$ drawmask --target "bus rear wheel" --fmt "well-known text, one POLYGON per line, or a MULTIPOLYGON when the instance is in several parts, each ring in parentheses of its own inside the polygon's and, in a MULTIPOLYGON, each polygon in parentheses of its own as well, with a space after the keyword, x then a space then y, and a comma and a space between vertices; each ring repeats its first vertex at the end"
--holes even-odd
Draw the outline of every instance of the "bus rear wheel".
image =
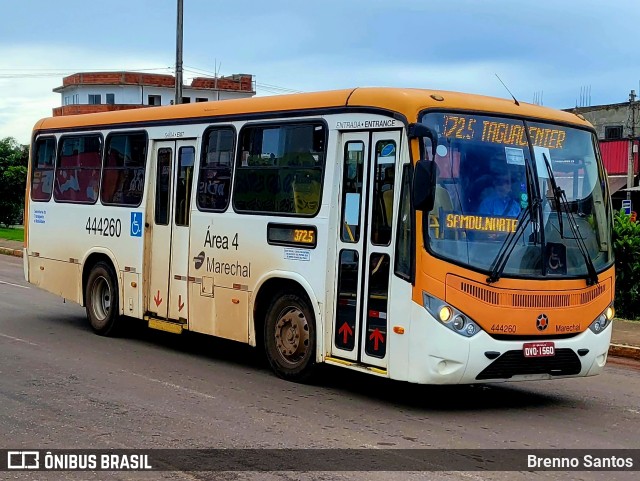
POLYGON ((112 267, 106 262, 100 261, 95 264, 90 273, 85 288, 85 301, 87 317, 94 332, 100 335, 108 336, 116 333, 119 319, 119 301, 116 276, 112 267))
POLYGON ((264 333, 265 351, 271 367, 278 376, 284 379, 294 381, 302 381, 308 378, 312 372, 315 365, 316 336, 315 317, 309 303, 305 298, 295 294, 288 293, 276 296, 267 310, 264 333))

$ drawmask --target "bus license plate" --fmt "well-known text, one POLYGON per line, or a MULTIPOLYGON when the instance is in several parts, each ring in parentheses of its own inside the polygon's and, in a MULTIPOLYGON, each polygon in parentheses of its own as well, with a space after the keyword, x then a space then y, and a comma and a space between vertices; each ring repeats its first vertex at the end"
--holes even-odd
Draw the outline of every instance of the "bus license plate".
POLYGON ((554 342, 535 342, 531 343, 524 343, 523 345, 524 357, 547 357, 555 355, 555 347, 554 342))

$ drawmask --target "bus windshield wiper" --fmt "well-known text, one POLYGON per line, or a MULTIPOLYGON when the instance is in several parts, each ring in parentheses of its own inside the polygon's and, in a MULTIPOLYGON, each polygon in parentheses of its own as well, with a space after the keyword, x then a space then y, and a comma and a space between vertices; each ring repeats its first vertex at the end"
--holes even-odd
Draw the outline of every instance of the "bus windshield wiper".
POLYGON ((560 236, 561 239, 564 239, 564 235, 563 222, 561 208, 561 198, 564 191, 558 187, 551 165, 547 158, 545 153, 543 153, 543 156, 550 183, 553 196, 556 206, 556 211, 558 220, 558 224, 560 236))
POLYGON ((593 285, 598 283, 598 276, 596 270, 585 243, 576 220, 569 206, 569 203, 564 190, 558 187, 552 168, 546 153, 542 152, 542 156, 544 160, 551 184, 558 215, 561 238, 563 238, 562 233, 562 213, 558 207, 562 207, 567 216, 568 222, 579 249, 585 261, 587 268, 587 285, 593 285))
POLYGON ((532 203, 522 210, 517 219, 517 225, 516 229, 508 234, 505 240, 492 264, 493 267, 489 277, 485 281, 489 284, 497 282, 500 278, 506 266, 508 260, 518 241, 531 221, 532 215, 532 209, 537 208, 538 199, 532 199, 532 203))

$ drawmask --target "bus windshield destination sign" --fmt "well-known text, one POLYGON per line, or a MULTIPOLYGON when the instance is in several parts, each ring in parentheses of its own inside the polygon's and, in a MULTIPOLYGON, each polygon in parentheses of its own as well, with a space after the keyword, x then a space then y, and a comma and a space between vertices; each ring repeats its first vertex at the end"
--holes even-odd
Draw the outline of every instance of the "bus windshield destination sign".
POLYGON ((491 232, 515 232, 518 223, 517 219, 498 217, 487 217, 475 215, 470 215, 448 214, 446 217, 446 226, 450 229, 456 229, 473 230, 491 232))
MULTIPOLYGON (((527 138, 524 127, 520 122, 511 123, 497 120, 481 120, 472 116, 444 115, 444 137, 519 146, 524 147, 528 146, 527 138)), ((566 138, 566 131, 558 128, 542 128, 530 125, 529 132, 533 145, 553 149, 561 149, 566 138)))

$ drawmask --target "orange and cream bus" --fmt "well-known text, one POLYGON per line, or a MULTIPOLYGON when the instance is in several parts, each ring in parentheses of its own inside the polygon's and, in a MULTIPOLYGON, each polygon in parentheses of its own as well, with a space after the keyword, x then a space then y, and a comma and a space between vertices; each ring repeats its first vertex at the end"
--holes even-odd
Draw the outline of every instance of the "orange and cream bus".
POLYGON ((439 384, 545 379, 599 374, 605 365, 611 334, 614 277, 610 196, 594 130, 582 117, 562 111, 477 95, 410 89, 362 88, 348 90, 192 104, 42 119, 34 127, 27 194, 24 269, 26 281, 86 307, 88 320, 97 334, 108 335, 134 318, 145 320, 150 327, 176 333, 188 330, 263 347, 275 373, 296 381, 307 376, 315 365, 324 363, 409 382, 439 384))

